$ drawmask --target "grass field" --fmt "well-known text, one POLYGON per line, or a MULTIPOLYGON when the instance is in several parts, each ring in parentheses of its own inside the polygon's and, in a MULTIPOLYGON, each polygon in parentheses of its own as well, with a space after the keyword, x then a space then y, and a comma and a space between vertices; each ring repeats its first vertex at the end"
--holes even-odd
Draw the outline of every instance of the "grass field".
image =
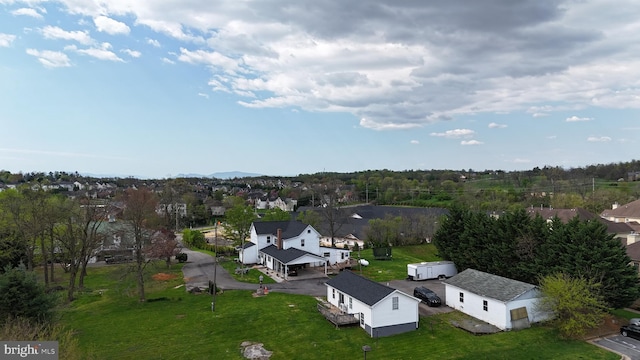
MULTIPOLYGON (((273 352, 271 359, 349 359, 363 357, 362 346, 369 345, 373 350, 367 354, 367 359, 422 359, 429 358, 452 359, 616 359, 620 357, 583 342, 560 340, 554 331, 543 327, 535 327, 527 330, 483 336, 475 336, 449 325, 449 317, 462 315, 456 312, 449 314, 420 319, 420 328, 416 331, 387 338, 371 339, 359 326, 337 329, 316 311, 316 299, 310 296, 275 293, 256 298, 250 291, 227 291, 217 296, 215 313, 210 310, 211 296, 186 294, 179 263, 169 269, 162 266, 150 268, 147 284, 147 303, 138 303, 134 283, 124 270, 127 265, 118 265, 90 268, 87 280, 88 290, 62 311, 62 322, 68 329, 72 329, 88 359, 242 359, 240 344, 245 341, 264 343, 265 348, 273 352), (151 277, 155 273, 169 274, 161 277, 151 277)), ((391 270, 383 272, 385 277, 393 273, 398 254, 394 253, 394 260, 384 262, 387 266, 392 262, 391 270)))
MULTIPOLYGON (((437 261, 442 259, 438 257, 436 247, 431 244, 419 245, 399 247, 392 248, 392 260, 375 260, 372 249, 365 249, 360 252, 360 257, 369 261, 369 266, 356 269, 358 272, 362 272, 362 275, 376 281, 382 282, 392 280, 403 279, 407 277, 407 264, 428 261, 437 261)), ((350 255, 354 258, 358 257, 357 251, 350 255)))

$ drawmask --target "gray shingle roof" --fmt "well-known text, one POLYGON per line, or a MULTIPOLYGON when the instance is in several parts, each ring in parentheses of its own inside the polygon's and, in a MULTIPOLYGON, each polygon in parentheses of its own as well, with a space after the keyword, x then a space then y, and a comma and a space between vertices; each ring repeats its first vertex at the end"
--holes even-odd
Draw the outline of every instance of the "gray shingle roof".
MULTIPOLYGON (((341 207, 340 211, 344 217, 338 220, 338 225, 337 236, 342 237, 348 235, 352 235, 359 239, 365 239, 365 229, 369 227, 369 221, 373 219, 383 219, 387 216, 402 217, 432 216, 436 217, 448 214, 448 210, 443 208, 423 208, 407 207, 385 206, 361 205, 357 206, 341 207)), ((330 233, 327 222, 323 219, 317 230, 327 237, 330 233)), ((307 210, 318 212, 323 210, 313 207, 300 207, 294 215, 295 216, 300 213, 307 210)))
POLYGON ((531 284, 487 273, 472 269, 467 269, 462 272, 444 281, 445 284, 449 284, 481 296, 498 300, 503 302, 507 302, 515 299, 528 291, 536 288, 536 286, 531 284))
POLYGON ((600 216, 607 217, 640 217, 640 199, 623 205, 619 205, 616 209, 609 209, 602 212, 600 216))
POLYGON ((286 239, 298 236, 306 229, 307 225, 299 221, 266 221, 262 222, 254 222, 253 225, 258 235, 277 235, 277 230, 280 229, 282 230, 282 239, 286 239))
POLYGON ((271 245, 260 250, 260 251, 268 255, 273 257, 282 263, 287 264, 292 261, 306 255, 310 255, 316 257, 321 261, 325 259, 315 254, 295 248, 279 249, 275 245, 271 245))
POLYGON ((395 289, 389 287, 360 276, 348 270, 344 270, 335 277, 326 282, 327 285, 333 287, 342 292, 349 295, 358 300, 370 306, 374 305, 395 291, 395 289))

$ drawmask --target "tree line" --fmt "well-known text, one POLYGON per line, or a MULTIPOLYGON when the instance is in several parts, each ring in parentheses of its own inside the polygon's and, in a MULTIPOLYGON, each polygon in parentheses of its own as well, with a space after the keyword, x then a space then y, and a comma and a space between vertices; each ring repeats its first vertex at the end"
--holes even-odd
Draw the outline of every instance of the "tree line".
POLYGON ((444 218, 433 239, 441 257, 455 262, 459 271, 470 268, 538 285, 543 277, 555 274, 564 274, 572 278, 583 278, 594 284, 598 284, 597 293, 609 307, 618 308, 628 306, 640 296, 640 288, 637 269, 630 265, 630 259, 619 239, 613 234, 607 233, 606 225, 598 220, 581 221, 577 217, 564 224, 558 217, 548 222, 540 216, 530 217, 523 209, 508 211, 496 218, 486 213, 458 206, 451 208, 449 216, 444 218))

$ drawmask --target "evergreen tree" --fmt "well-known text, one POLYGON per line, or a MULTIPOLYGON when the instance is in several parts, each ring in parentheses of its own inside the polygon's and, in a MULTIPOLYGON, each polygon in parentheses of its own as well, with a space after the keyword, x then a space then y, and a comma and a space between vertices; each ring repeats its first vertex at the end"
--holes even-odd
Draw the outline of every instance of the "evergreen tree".
POLYGON ((55 294, 47 294, 43 285, 38 282, 36 276, 33 272, 27 270, 23 263, 16 267, 5 267, 3 274, 0 274, 0 323, 4 323, 8 318, 26 318, 39 321, 50 321, 56 302, 55 294))

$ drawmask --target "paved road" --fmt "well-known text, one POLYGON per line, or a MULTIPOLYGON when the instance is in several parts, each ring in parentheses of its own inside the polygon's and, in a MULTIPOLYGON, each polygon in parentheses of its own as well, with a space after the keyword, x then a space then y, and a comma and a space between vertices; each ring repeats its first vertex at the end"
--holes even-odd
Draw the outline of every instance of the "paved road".
POLYGON ((619 335, 615 335, 590 341, 599 346, 624 356, 628 359, 635 360, 640 360, 640 341, 619 335))
MULTIPOLYGON (((207 289, 209 280, 214 280, 214 268, 216 273, 215 276, 218 288, 225 290, 256 290, 258 285, 236 281, 223 267, 218 264, 216 269, 214 258, 209 255, 183 248, 183 252, 187 254, 188 258, 188 262, 184 265, 183 270, 187 291, 197 287, 201 289, 207 289)), ((326 278, 316 278, 318 279, 294 280, 268 285, 270 291, 317 296, 326 296, 326 278)))

